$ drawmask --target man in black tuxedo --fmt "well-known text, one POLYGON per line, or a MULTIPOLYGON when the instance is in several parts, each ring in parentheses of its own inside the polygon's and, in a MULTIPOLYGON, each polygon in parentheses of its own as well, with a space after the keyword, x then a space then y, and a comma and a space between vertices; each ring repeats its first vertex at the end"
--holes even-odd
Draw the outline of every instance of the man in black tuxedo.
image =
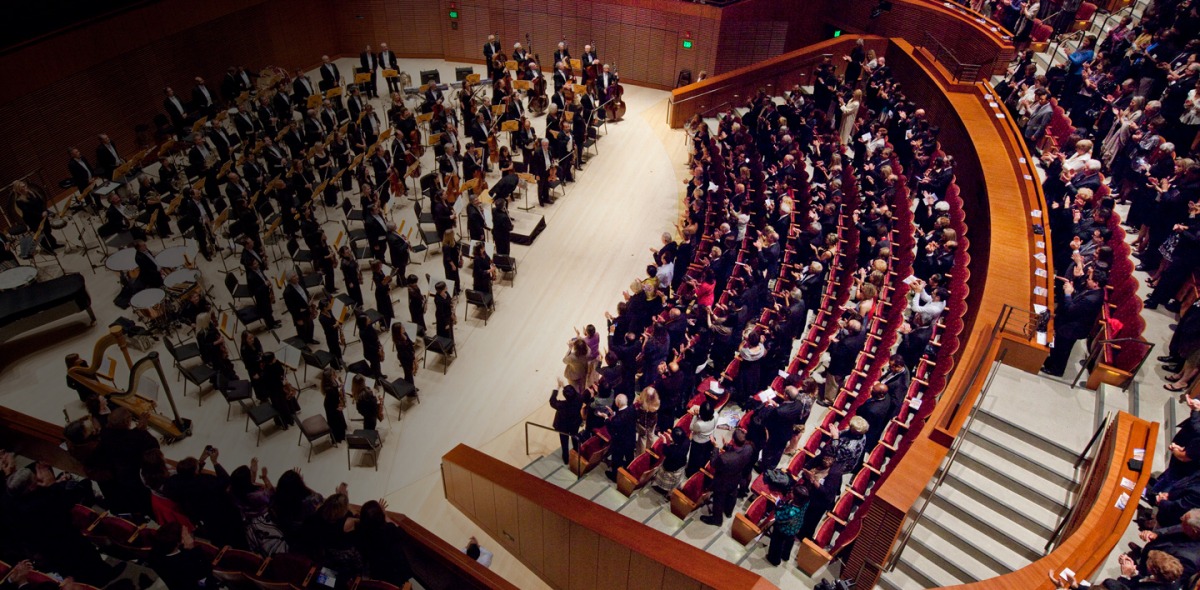
POLYGON ((633 458, 636 442, 636 429, 637 417, 636 412, 628 403, 628 398, 622 394, 616 396, 613 407, 608 409, 610 414, 606 422, 606 426, 610 437, 610 445, 608 461, 609 470, 606 474, 610 480, 616 481, 617 469, 621 467, 626 467, 633 458))
POLYGON ((166 87, 164 90, 165 97, 163 101, 163 106, 177 132, 183 133, 192 120, 192 116, 186 107, 175 93, 171 87, 166 87))
POLYGON ((149 251, 148 246, 145 241, 139 239, 134 241, 135 255, 135 259, 139 272, 137 280, 144 288, 161 288, 163 284, 163 277, 161 273, 161 269, 149 251))
POLYGON ((342 77, 338 68, 330 59, 328 55, 323 55, 320 70, 321 80, 320 87, 323 92, 342 85, 342 77))
POLYGON ((870 398, 865 401, 857 410, 856 414, 867 421, 868 427, 864 442, 864 447, 867 453, 871 452, 880 439, 884 430, 891 419, 896 413, 896 408, 889 396, 888 387, 880 382, 872 385, 870 398))
POLYGON ((271 137, 263 137, 263 144, 262 155, 266 163, 269 175, 273 176, 281 174, 285 171, 289 156, 285 147, 275 144, 271 137))
POLYGON ((263 131, 263 126, 256 118, 253 113, 249 112, 244 105, 237 106, 238 112, 232 117, 235 127, 239 136, 249 143, 254 143, 259 133, 263 131))
POLYGON ((609 89, 618 83, 619 79, 616 73, 611 72, 609 64, 603 64, 602 71, 597 78, 597 87, 602 101, 606 102, 610 100, 609 89))
MULTIPOLYGON (((78 148, 73 147, 69 150, 70 158, 68 161, 68 168, 72 180, 72 184, 82 193, 93 181, 96 175, 94 170, 78 148)), ((98 196, 97 197, 94 193, 90 195, 97 212, 103 206, 98 196)))
POLYGON ((745 430, 735 429, 731 442, 712 461, 713 473, 711 514, 700 518, 702 522, 719 527, 725 517, 732 517, 739 487, 746 478, 747 469, 755 460, 757 453, 752 443, 748 442, 745 430))
POLYGON ((583 72, 582 76, 583 82, 586 85, 591 78, 588 73, 588 67, 596 63, 597 59, 596 53, 591 45, 585 45, 583 54, 581 57, 581 65, 583 72))
MULTIPOLYGON (((391 70, 399 72, 398 60, 394 52, 389 49, 387 43, 381 43, 378 56, 379 66, 382 70, 391 70)), ((389 89, 389 93, 400 92, 399 79, 398 75, 390 78, 385 78, 389 89)))
POLYGON ((242 90, 241 85, 241 81, 236 67, 230 66, 223 77, 220 86, 221 95, 226 103, 231 104, 235 103, 242 90))
POLYGON ((485 58, 485 63, 488 69, 489 77, 494 80, 503 72, 503 68, 493 68, 493 59, 496 54, 500 52, 500 44, 495 35, 488 35, 487 42, 483 47, 483 54, 485 58))
POLYGON ((108 199, 110 203, 105 211, 105 222, 97 229, 100 236, 104 238, 127 232, 131 234, 135 240, 144 240, 147 236, 141 228, 133 226, 121 209, 121 198, 115 194, 111 194, 108 199))
POLYGON ((192 91, 192 108, 204 116, 212 116, 216 114, 217 107, 215 95, 206 85, 205 80, 201 77, 197 76, 194 80, 195 84, 192 91))
POLYGON ((1069 281, 1063 283, 1063 297, 1055 311, 1055 339, 1049 355, 1041 370, 1048 375, 1059 377, 1063 375, 1072 350, 1077 342, 1088 337, 1095 325, 1103 305, 1103 288, 1107 281, 1107 273, 1095 269, 1086 280, 1084 292, 1076 294, 1074 284, 1069 281))
POLYGON ((207 201, 203 200, 200 192, 193 188, 187 188, 189 195, 182 202, 180 208, 180 222, 179 227, 180 231, 185 231, 189 228, 194 228, 193 233, 202 254, 207 260, 211 260, 213 244, 210 244, 209 235, 212 222, 215 218, 215 213, 207 201))
POLYGON ((550 150, 549 140, 543 138, 540 144, 540 148, 534 152, 530 164, 530 173, 536 176, 538 180, 537 187, 539 204, 545 206, 553 203, 555 201, 550 197, 549 174, 550 168, 555 165, 556 161, 550 150))
POLYGON ((314 338, 313 314, 310 305, 310 296, 300 283, 298 274, 291 272, 288 276, 288 283, 284 288, 284 301, 288 312, 292 317, 298 336, 308 344, 319 344, 314 338))
POLYGON ((369 82, 365 84, 365 92, 371 98, 378 98, 377 83, 376 77, 379 66, 379 60, 377 55, 373 53, 370 45, 367 45, 362 53, 360 53, 360 62, 359 73, 370 73, 370 78, 369 82))
POLYGON ((257 312, 265 321, 271 329, 275 329, 283 325, 274 318, 272 306, 273 294, 273 285, 260 266, 260 262, 257 258, 257 254, 253 254, 247 257, 245 253, 254 251, 248 248, 243 253, 243 257, 248 263, 246 272, 248 289, 254 300, 254 305, 257 312))
POLYGON ((560 41, 554 54, 554 64, 563 64, 566 66, 568 75, 571 75, 570 65, 571 56, 569 50, 566 45, 565 41, 560 41))
MULTIPOLYGON (((563 62, 556 62, 556 70, 553 77, 554 88, 556 93, 560 92, 563 87, 567 84, 570 77, 569 65, 568 65, 563 62)), ((560 103, 560 109, 564 107, 560 103)))
POLYGON ((313 85, 303 70, 298 68, 295 73, 295 76, 292 83, 294 104, 294 108, 306 108, 306 104, 308 97, 316 93, 317 89, 313 85))
POLYGON ((293 119, 292 113, 294 109, 294 98, 286 92, 285 85, 281 83, 272 101, 272 105, 279 125, 285 124, 293 119))
POLYGON ((197 133, 193 139, 193 145, 188 151, 188 165, 187 174, 191 177, 205 177, 210 167, 208 163, 213 155, 205 141, 205 137, 203 133, 197 133))
POLYGON ((363 223, 368 242, 372 251, 374 258, 384 261, 387 250, 388 240, 388 228, 387 223, 378 204, 373 204, 368 215, 364 215, 363 223))
POLYGON ((97 174, 106 177, 111 177, 112 172, 125 162, 120 156, 114 144, 106 134, 98 135, 99 143, 96 148, 96 156, 97 174))

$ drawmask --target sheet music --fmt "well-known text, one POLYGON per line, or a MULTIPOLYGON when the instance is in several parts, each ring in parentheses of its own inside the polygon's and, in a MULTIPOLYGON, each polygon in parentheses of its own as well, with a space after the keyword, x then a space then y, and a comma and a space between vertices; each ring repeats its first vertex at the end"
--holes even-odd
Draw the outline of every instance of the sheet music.
POLYGON ((148 375, 144 374, 140 376, 137 391, 139 395, 152 401, 157 401, 159 397, 159 382, 152 380, 148 375))

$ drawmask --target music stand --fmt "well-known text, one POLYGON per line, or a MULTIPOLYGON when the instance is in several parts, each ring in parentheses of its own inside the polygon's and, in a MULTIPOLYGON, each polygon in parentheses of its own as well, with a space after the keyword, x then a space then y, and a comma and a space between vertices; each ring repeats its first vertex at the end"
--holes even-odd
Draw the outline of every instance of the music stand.
POLYGON ((468 78, 469 76, 473 75, 473 66, 468 66, 466 67, 459 67, 455 68, 456 81, 461 82, 468 78))
POLYGON ((518 174, 518 176, 524 184, 523 190, 525 205, 517 208, 523 211, 530 211, 535 207, 529 205, 528 196, 528 188, 530 184, 536 185, 538 179, 532 174, 523 172, 518 174))
POLYGON ((420 79, 421 85, 426 85, 430 83, 439 84, 441 83, 440 76, 440 72, 435 69, 433 70, 422 70, 420 73, 420 79))
POLYGON ((472 73, 465 77, 465 81, 469 82, 470 84, 475 85, 479 84, 481 80, 481 74, 472 73))
POLYGON ((306 106, 307 109, 316 109, 320 107, 322 103, 323 97, 320 93, 308 95, 306 106))

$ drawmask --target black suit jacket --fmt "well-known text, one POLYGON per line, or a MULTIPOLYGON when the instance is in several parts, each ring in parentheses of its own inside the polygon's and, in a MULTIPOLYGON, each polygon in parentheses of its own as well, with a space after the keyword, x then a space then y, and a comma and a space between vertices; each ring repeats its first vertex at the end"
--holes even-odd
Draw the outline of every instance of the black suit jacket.
POLYGON ((146 287, 157 288, 163 286, 163 278, 160 272, 160 268, 151 256, 147 253, 139 251, 135 253, 135 261, 139 270, 138 281, 146 287))
MULTIPOLYGON (((536 176, 540 179, 545 179, 548 175, 549 169, 546 164, 542 151, 539 146, 539 149, 535 150, 532 155, 531 162, 529 162, 530 168, 530 173, 536 176)), ((555 157, 551 152, 549 155, 550 165, 555 165, 555 157)))
POLYGON ((207 98, 199 85, 192 89, 192 100, 193 108, 199 110, 208 111, 215 107, 215 95, 212 90, 205 87, 209 94, 207 98))
POLYGON ((378 69, 379 62, 378 55, 364 51, 360 53, 360 67, 365 70, 372 73, 378 69))
POLYGON ((636 412, 630 405, 623 409, 616 412, 613 416, 609 418, 606 424, 610 437, 612 447, 616 450, 633 450, 636 440, 636 412))
MULTIPOLYGON (((175 126, 180 127, 186 125, 186 112, 180 110, 169 97, 163 99, 163 106, 175 126)), ((179 100, 179 105, 185 109, 188 107, 182 103, 184 102, 177 95, 175 98, 179 100)))
POLYGON ((550 404, 556 411, 552 424, 555 429, 563 432, 574 433, 578 432, 582 424, 582 414, 583 400, 580 394, 572 388, 562 392, 562 398, 558 398, 558 390, 554 391, 550 399, 550 404))
MULTIPOLYGON (((119 164, 117 160, 120 154, 115 155, 103 144, 98 144, 95 151, 96 158, 97 170, 105 176, 110 176, 119 164)), ((110 142, 110 144, 115 151, 115 142, 110 142)))
POLYGON ((322 78, 322 88, 329 89, 336 87, 341 82, 341 75, 337 65, 332 62, 328 64, 322 64, 319 70, 322 78))
POLYGON ((306 76, 301 78, 296 78, 293 82, 293 94, 296 102, 303 106, 308 97, 316 91, 315 86, 312 86, 310 80, 309 82, 306 76), (306 86, 305 82, 309 84, 306 86))
POLYGON ((87 187, 92 177, 96 174, 94 169, 87 162, 85 158, 81 157, 82 163, 74 159, 68 160, 68 168, 74 185, 81 191, 87 187))
POLYGON ((1088 337, 1094 327, 1103 305, 1103 298, 1101 290, 1097 289, 1069 295, 1064 295, 1055 313, 1055 327, 1056 335, 1065 339, 1082 339, 1088 337))
POLYGON ((379 66, 383 69, 398 69, 398 62, 393 51, 389 49, 381 52, 377 54, 379 66))
POLYGON ((303 289, 303 287, 298 285, 286 284, 284 287, 284 299, 285 305, 289 314, 296 318, 307 320, 311 318, 311 311, 307 302, 297 289, 303 289))
POLYGON ((863 349, 866 337, 865 329, 855 334, 845 335, 830 348, 830 361, 828 367, 829 373, 841 377, 848 375, 853 369, 859 351, 863 349))
POLYGON ((753 445, 749 443, 733 448, 728 448, 715 457, 712 461, 713 473, 713 487, 714 493, 732 493, 745 476, 746 469, 755 459, 757 454, 753 445))

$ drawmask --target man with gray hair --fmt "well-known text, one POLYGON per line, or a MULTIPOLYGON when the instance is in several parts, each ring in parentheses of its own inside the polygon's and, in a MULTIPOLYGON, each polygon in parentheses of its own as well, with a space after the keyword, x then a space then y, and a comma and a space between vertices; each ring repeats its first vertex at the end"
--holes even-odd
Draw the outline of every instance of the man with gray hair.
POLYGON ((1193 509, 1183 515, 1178 525, 1148 530, 1144 530, 1139 533, 1139 538, 1147 543, 1143 548, 1131 543, 1130 557, 1137 563, 1138 571, 1145 572, 1147 557, 1151 551, 1162 551, 1177 558, 1183 567, 1184 571, 1182 578, 1187 579, 1200 571, 1200 509, 1193 509))
POLYGON ((758 411, 768 411, 763 421, 768 437, 763 449, 759 471, 764 471, 777 467, 789 442, 797 434, 801 432, 811 413, 814 398, 796 387, 788 385, 784 390, 784 401, 773 409, 763 408, 758 411))
POLYGON ((307 291, 300 282, 300 276, 294 272, 289 272, 287 276, 288 284, 284 289, 284 301, 288 312, 292 317, 298 336, 308 344, 318 344, 314 337, 314 328, 313 323, 314 311, 310 305, 311 299, 307 291))
POLYGON ((629 407, 627 395, 620 394, 615 397, 614 407, 604 409, 608 416, 606 423, 606 427, 610 436, 610 448, 608 460, 609 468, 607 475, 610 480, 616 481, 617 470, 628 465, 633 458, 637 435, 636 428, 636 411, 629 407))

